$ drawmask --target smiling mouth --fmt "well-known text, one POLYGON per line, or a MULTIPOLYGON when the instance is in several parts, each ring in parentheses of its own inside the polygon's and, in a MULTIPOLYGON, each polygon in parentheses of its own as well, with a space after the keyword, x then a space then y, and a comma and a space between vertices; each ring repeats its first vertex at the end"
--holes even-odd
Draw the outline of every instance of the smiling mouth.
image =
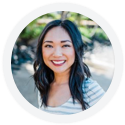
POLYGON ((61 66, 67 61, 65 60, 51 60, 52 63, 56 66, 61 66))

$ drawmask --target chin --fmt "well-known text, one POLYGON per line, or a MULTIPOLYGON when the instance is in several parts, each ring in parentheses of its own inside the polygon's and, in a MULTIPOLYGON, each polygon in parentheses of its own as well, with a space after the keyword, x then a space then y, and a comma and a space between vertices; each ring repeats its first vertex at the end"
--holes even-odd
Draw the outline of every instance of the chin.
POLYGON ((66 72, 70 70, 71 69, 63 69, 65 68, 62 69, 58 70, 60 69, 54 70, 56 69, 52 70, 54 69, 51 70, 55 73, 59 73, 58 74, 66 72))
POLYGON ((65 72, 65 70, 53 70, 54 73, 58 73, 59 74, 65 72))

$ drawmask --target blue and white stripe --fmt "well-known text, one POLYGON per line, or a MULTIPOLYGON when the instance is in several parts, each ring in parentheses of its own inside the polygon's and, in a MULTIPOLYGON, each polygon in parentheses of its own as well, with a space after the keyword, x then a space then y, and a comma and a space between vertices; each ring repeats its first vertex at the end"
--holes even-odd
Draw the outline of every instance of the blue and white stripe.
MULTIPOLYGON (((82 90, 83 88, 83 95, 84 99, 83 97, 84 101, 86 101, 88 103, 90 107, 97 103, 102 97, 105 93, 104 91, 97 82, 92 80, 93 79, 88 78, 90 79, 86 79, 83 83, 82 90)), ((49 106, 46 108, 43 107, 45 106, 40 107, 41 105, 41 101, 42 103, 39 91, 38 94, 38 99, 39 109, 49 113, 63 115, 67 115, 81 112, 82 110, 83 112, 81 104, 77 101, 75 99, 75 104, 73 104, 73 101, 71 97, 66 103, 65 103, 60 106, 54 107, 49 106)), ((86 108, 89 108, 87 105, 86 108)))

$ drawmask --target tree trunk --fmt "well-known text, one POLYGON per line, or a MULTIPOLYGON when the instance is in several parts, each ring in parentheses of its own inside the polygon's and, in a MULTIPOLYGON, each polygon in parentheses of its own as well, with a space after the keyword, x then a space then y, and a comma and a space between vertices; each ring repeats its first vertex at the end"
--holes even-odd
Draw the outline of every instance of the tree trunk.
POLYGON ((62 11, 61 16, 61 20, 65 20, 67 17, 68 11, 62 11))

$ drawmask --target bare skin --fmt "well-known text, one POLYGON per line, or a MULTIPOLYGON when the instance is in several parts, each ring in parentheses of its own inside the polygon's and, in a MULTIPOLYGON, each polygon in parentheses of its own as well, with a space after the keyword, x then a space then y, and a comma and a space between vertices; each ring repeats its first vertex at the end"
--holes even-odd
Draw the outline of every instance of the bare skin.
POLYGON ((69 91, 69 86, 66 82, 66 84, 54 85, 52 85, 49 93, 48 106, 56 107, 61 105, 65 103, 67 101, 68 101, 71 96, 70 89, 69 91))
POLYGON ((63 74, 64 73, 58 74, 55 73, 55 80, 54 80, 52 84, 51 82, 50 88, 48 102, 48 106, 55 107, 59 106, 63 104, 71 98, 71 94, 70 92, 68 80, 69 78, 69 70, 68 70, 63 74))

